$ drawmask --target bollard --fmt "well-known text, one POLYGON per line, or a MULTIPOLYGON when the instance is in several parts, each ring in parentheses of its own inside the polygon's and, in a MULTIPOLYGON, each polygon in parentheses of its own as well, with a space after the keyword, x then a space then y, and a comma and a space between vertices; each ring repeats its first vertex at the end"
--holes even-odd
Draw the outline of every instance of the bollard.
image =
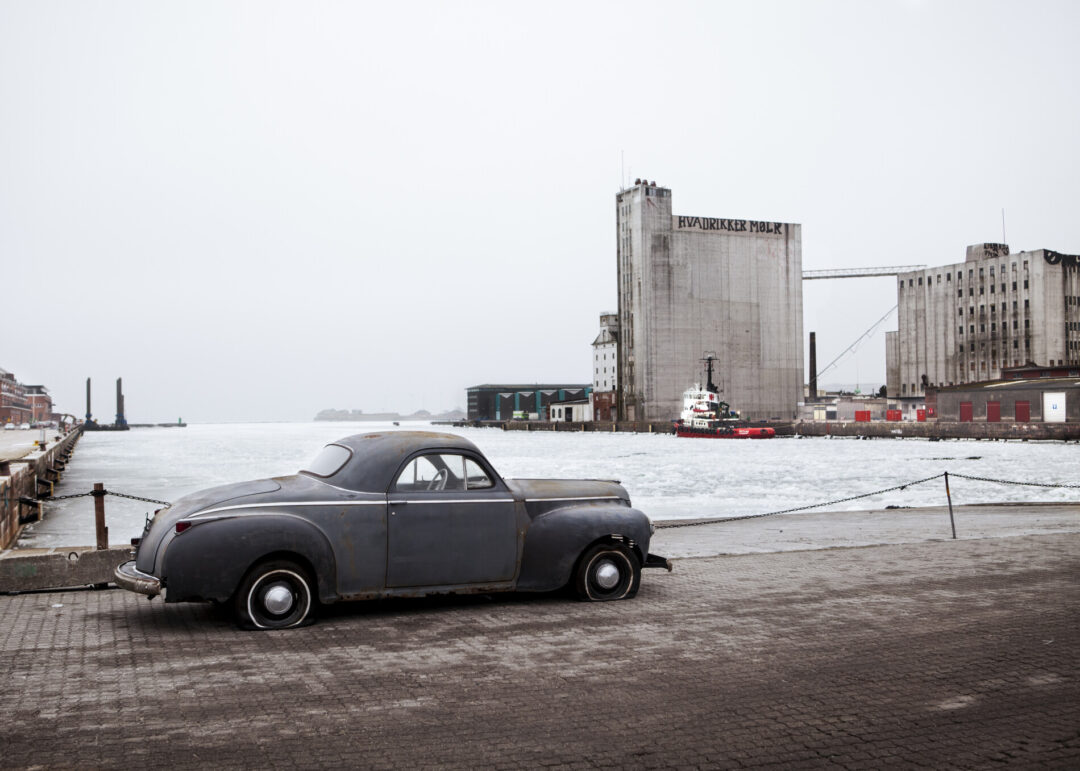
POLYGON ((93 499, 94 497, 97 550, 104 550, 108 549, 108 530, 105 524, 105 518, 104 501, 105 491, 102 483, 95 483, 92 494, 93 499))
POLYGON ((956 531, 950 492, 948 478, 948 472, 944 472, 945 486, 947 498, 950 517, 950 521, 952 530, 952 538, 956 540, 956 531))

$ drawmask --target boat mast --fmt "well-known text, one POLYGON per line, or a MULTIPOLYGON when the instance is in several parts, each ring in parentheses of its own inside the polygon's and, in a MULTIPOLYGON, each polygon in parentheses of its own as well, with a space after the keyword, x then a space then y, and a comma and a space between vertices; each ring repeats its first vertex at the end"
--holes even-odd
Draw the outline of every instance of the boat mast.
POLYGON ((707 380, 707 385, 706 387, 709 392, 718 393, 718 389, 713 382, 712 378, 713 368, 713 363, 716 358, 716 353, 708 351, 703 354, 702 362, 703 360, 706 364, 707 380))

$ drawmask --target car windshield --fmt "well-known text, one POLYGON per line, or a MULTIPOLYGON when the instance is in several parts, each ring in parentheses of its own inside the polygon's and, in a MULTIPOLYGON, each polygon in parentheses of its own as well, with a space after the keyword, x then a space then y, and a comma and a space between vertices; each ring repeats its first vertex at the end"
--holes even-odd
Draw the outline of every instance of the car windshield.
POLYGON ((344 446, 331 444, 324 447, 311 463, 300 471, 321 477, 329 477, 336 473, 342 468, 352 455, 352 451, 344 446))

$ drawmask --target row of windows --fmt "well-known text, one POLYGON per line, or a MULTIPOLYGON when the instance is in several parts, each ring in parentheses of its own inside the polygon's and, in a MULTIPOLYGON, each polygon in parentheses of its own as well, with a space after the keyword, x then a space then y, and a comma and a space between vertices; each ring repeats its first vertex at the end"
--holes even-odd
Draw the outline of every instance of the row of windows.
MULTIPOLYGON (((1006 284, 1003 282, 1000 286, 1000 292, 1004 294, 1006 291, 1006 284)), ((989 284, 990 294, 995 294, 995 284, 989 284)), ((1026 278, 1023 282, 1023 289, 1029 289, 1029 282, 1026 278)), ((1012 291, 1017 291, 1017 281, 1012 281, 1012 291)), ((984 287, 980 285, 978 294, 983 295, 985 294, 984 287)), ((963 288, 958 289, 957 297, 963 297, 963 288)), ((969 287, 969 296, 974 296, 974 287, 969 287)))
MULTIPOLYGON (((986 332, 986 326, 984 322, 979 325, 979 332, 982 333, 986 332)), ((1025 330, 1030 329, 1030 319, 1024 319, 1024 326, 1025 330)), ((975 324, 969 325, 969 334, 975 334, 975 324)), ((1018 321, 1013 319, 1012 326, 1013 331, 1018 329, 1018 321)), ((1003 322, 1001 329, 1004 333, 1008 331, 1007 322, 1003 322)), ((997 326, 996 322, 991 322, 991 331, 997 331, 997 326)), ((958 334, 962 336, 964 333, 964 328, 962 325, 958 327, 958 334)))
MULTIPOLYGON (((963 278, 963 270, 956 273, 957 282, 962 282, 963 278)), ((1001 275, 1004 276, 1006 272, 1006 265, 1001 263, 1000 270, 1001 275)), ((969 269, 968 274, 969 280, 974 280, 974 269, 969 269)), ((995 274, 995 270, 994 266, 989 266, 989 274, 992 278, 995 274)), ((925 276, 927 286, 929 286, 933 284, 931 276, 925 276)), ((983 278, 985 274, 985 268, 979 267, 979 277, 983 278)), ((946 282, 951 282, 952 278, 952 273, 946 273, 945 278, 946 282)), ((1010 267, 1014 273, 1017 271, 1017 263, 1013 262, 1010 267)), ((942 274, 938 273, 936 277, 938 284, 942 283, 942 274)), ((909 278, 908 287, 914 286, 914 278, 909 278)), ((1028 260, 1023 260, 1023 267, 1026 271, 1028 267, 1028 260)), ((923 277, 918 277, 918 285, 923 285, 923 277)), ((1013 283, 1013 290, 1017 289, 1015 280, 1013 283)), ((1002 291, 1005 291, 1005 285, 1002 283, 1002 291)), ((1023 284, 1027 289, 1027 279, 1023 284)), ((901 279, 900 285, 902 288, 903 284, 901 279)))
MULTIPOLYGON (((1012 346, 1014 349, 1018 349, 1019 339, 1013 339, 1012 346)), ((1025 338, 1024 343, 1025 350, 1030 348, 1030 340, 1025 338)), ((975 352, 975 342, 970 343, 969 351, 973 353, 975 352)), ((991 350, 991 356, 996 358, 997 352, 997 348, 991 350)), ((985 343, 980 343, 980 350, 985 350, 985 343)))
MULTIPOLYGON (((1030 310, 1029 300, 1025 298, 1024 303, 1024 310, 1030 310)), ((1001 303, 1001 309, 1004 314, 1007 310, 1007 303, 1001 303)), ((980 304, 979 309, 980 314, 984 314, 986 306, 980 304)), ((993 314, 996 312, 996 305, 990 305, 990 313, 993 314)), ((975 311, 973 306, 969 306, 969 315, 974 315, 975 311)), ((1013 301, 1013 309, 1014 311, 1018 310, 1018 306, 1017 301, 1013 301)), ((963 316, 963 307, 958 308, 958 316, 963 316)))
MULTIPOLYGON (((909 385, 905 383, 901 385, 901 393, 906 395, 909 385)), ((917 394, 916 384, 911 382, 910 387, 911 394, 917 394)), ((1073 364, 1080 363, 1080 357, 1069 359, 1068 363, 1073 364)), ((1019 359, 1014 359, 1011 364, 1015 367, 1020 366, 1021 362, 1019 359)), ((1066 362, 1062 359, 1057 359, 1057 366, 1064 366, 1066 362)), ((986 363, 982 362, 980 369, 985 372, 987 369, 986 363)), ((968 382, 964 377, 960 377, 958 382, 962 384, 968 382)), ((1048 361, 1048 366, 1054 366, 1056 362, 1052 359, 1048 361)), ((1002 361, 1002 367, 1008 367, 1008 360, 1002 361)), ((971 363, 969 369, 975 372, 975 363, 971 363)), ((949 381, 947 386, 953 386, 955 382, 949 381)), ((974 378, 971 382, 978 382, 974 378)))

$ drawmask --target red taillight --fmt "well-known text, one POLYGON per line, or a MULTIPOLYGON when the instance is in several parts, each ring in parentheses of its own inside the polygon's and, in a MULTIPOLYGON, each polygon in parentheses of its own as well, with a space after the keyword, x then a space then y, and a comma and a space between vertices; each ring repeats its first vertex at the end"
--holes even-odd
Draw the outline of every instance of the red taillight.
POLYGON ((178 534, 182 533, 191 527, 192 522, 188 521, 178 521, 175 525, 175 532, 178 534))

